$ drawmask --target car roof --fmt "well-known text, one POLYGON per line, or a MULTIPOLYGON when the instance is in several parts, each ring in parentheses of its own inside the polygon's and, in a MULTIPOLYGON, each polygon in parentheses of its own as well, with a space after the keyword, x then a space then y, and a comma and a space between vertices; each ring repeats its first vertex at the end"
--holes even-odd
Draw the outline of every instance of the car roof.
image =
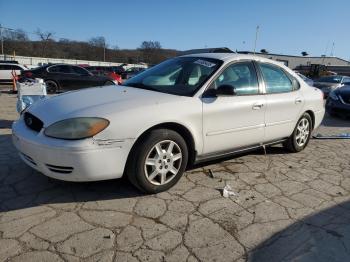
POLYGON ((278 65, 285 65, 281 62, 272 60, 272 59, 265 58, 260 56, 247 54, 227 53, 199 53, 197 54, 192 54, 181 56, 179 57, 193 57, 210 58, 217 59, 221 60, 225 62, 227 61, 240 60, 255 60, 259 61, 272 63, 278 65))
POLYGON ((0 65, 13 65, 25 67, 23 65, 16 63, 8 63, 0 62, 0 65))

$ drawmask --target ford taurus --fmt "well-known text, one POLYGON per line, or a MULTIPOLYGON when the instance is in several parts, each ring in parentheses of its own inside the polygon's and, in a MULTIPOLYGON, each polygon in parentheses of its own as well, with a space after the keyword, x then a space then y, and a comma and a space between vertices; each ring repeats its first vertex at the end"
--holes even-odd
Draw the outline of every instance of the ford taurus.
POLYGON ((147 193, 153 193, 167 190, 178 181, 188 165, 268 145, 282 143, 289 152, 299 152, 307 146, 313 129, 321 124, 324 114, 323 94, 319 89, 309 86, 294 72, 278 62, 254 56, 224 53, 210 53, 183 56, 170 59, 126 81, 123 86, 105 86, 70 92, 45 99, 32 105, 21 114, 20 119, 13 124, 13 141, 23 161, 33 168, 50 177, 68 181, 92 181, 118 178, 124 175, 138 188, 147 193))

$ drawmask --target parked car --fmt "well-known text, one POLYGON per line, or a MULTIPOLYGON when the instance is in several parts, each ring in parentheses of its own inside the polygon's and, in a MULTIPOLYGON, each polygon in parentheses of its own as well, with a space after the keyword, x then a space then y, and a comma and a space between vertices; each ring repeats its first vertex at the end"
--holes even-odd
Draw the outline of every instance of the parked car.
POLYGON ((131 78, 142 72, 146 70, 146 68, 140 67, 133 67, 126 69, 127 79, 131 78))
POLYGON ((298 76, 304 80, 308 85, 313 86, 314 85, 314 81, 311 79, 307 77, 302 74, 297 72, 298 76))
POLYGON ((26 70, 28 69, 24 66, 19 64, 13 63, 0 63, 0 83, 8 83, 14 81, 12 80, 13 78, 12 73, 14 70, 16 74, 19 75, 20 75, 22 71, 26 70))
POLYGON ((236 54, 211 53, 183 56, 170 59, 130 79, 117 88, 112 87, 92 88, 64 94, 40 101, 29 107, 13 125, 13 141, 24 162, 48 176, 61 180, 74 181, 85 181, 102 180, 118 178, 125 174, 136 187, 147 193, 153 193, 167 190, 178 181, 188 165, 262 147, 263 146, 281 143, 291 152, 299 152, 307 146, 312 130, 320 125, 325 112, 322 92, 304 83, 293 71, 277 62, 256 56, 236 54))
POLYGON ((350 85, 346 85, 333 91, 329 94, 326 104, 326 109, 329 114, 334 116, 335 115, 345 117, 349 117, 350 115, 350 85))
POLYGON ((327 98, 330 92, 340 87, 346 85, 344 84, 349 83, 350 85, 350 77, 346 76, 336 75, 332 75, 334 76, 328 76, 322 77, 317 80, 314 82, 314 86, 322 90, 324 94, 325 98, 327 98))
POLYGON ((122 77, 122 79, 126 79, 127 78, 127 74, 126 71, 123 66, 125 64, 123 64, 119 66, 111 66, 111 67, 114 72, 122 77))
POLYGON ((115 85, 116 83, 110 78, 106 76, 96 76, 87 70, 79 66, 64 64, 52 64, 35 68, 37 69, 27 70, 22 72, 21 77, 30 78, 43 78, 47 87, 47 92, 51 94, 53 93, 84 88, 91 87, 106 85, 115 85))
POLYGON ((91 72, 92 74, 100 76, 106 76, 115 81, 120 85, 123 83, 121 75, 117 74, 113 68, 114 67, 106 66, 85 66, 84 68, 91 72))

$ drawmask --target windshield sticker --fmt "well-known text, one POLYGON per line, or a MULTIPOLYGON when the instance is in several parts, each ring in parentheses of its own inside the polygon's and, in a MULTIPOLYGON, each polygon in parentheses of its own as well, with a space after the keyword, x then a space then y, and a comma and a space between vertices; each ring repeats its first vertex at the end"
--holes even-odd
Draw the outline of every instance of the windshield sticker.
POLYGON ((203 60, 199 59, 200 60, 196 60, 194 63, 207 67, 211 68, 212 67, 216 65, 217 64, 213 63, 203 60))

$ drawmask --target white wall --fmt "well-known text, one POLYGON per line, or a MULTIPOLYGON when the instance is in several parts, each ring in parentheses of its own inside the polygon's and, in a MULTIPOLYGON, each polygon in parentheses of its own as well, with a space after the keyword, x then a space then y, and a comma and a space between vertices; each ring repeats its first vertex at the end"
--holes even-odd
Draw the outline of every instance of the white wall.
MULTIPOLYGON (((21 56, 5 55, 0 55, 0 60, 13 60, 18 61, 19 64, 27 65, 29 67, 34 67, 39 66, 50 63, 56 63, 77 64, 86 64, 96 66, 117 66, 123 64, 121 63, 108 62, 96 61, 81 60, 69 59, 53 58, 33 57, 21 56)), ((138 67, 143 67, 147 68, 147 64, 127 64, 126 68, 137 66, 138 67)))

